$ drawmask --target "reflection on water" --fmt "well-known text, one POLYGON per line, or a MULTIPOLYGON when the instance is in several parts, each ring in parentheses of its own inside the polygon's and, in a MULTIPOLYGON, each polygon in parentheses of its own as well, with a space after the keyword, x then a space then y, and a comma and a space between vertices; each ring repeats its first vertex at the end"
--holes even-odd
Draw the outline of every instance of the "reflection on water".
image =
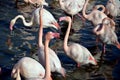
MULTIPOLYGON (((51 48, 55 50, 61 61, 63 66, 66 70, 67 74, 65 79, 58 74, 57 73, 53 73, 52 78, 53 76, 53 80, 113 80, 113 78, 116 78, 116 80, 119 80, 120 72, 120 68, 119 70, 120 64, 120 50, 119 50, 114 46, 107 46, 107 51, 104 57, 104 61, 101 62, 99 59, 101 51, 101 44, 99 44, 99 48, 100 49, 96 48, 95 37, 92 32, 93 27, 90 22, 86 21, 85 26, 83 26, 81 20, 78 18, 80 17, 75 16, 75 20, 72 27, 74 30, 69 39, 69 42, 76 42, 81 44, 89 49, 93 54, 98 61, 98 65, 99 64, 101 65, 96 67, 93 66, 89 67, 88 65, 84 66, 80 67, 82 68, 77 68, 75 62, 65 55, 62 47, 63 45, 63 39, 53 40, 52 41, 50 45, 51 48)), ((0 67, 2 67, 2 71, 3 75, 0 76, 1 79, 0 80, 12 80, 12 78, 10 76, 11 70, 13 66, 18 60, 24 56, 30 56, 34 53, 35 53, 38 47, 37 46, 38 33, 37 33, 39 28, 35 25, 34 24, 32 28, 23 26, 22 21, 20 20, 17 21, 15 25, 14 31, 11 32, 9 29, 9 24, 11 19, 15 17, 15 16, 19 14, 23 14, 28 20, 28 22, 31 15, 32 10, 36 8, 35 7, 31 5, 29 6, 21 6, 23 7, 19 9, 13 8, 15 7, 14 2, 14 0, 2 0, 4 1, 0 1, 0 45, 0 67)), ((52 3, 49 5, 53 6, 51 7, 47 7, 47 8, 55 17, 57 19, 61 16, 65 15, 63 11, 59 8, 59 5, 55 2, 51 2, 50 0, 45 0, 52 3), (56 5, 51 4, 53 3, 56 5), (54 6, 56 6, 57 4, 57 7, 54 6)), ((105 4, 107 0, 98 0, 100 1, 91 0, 89 7, 90 8, 95 4, 105 4)), ((116 20, 117 23, 116 26, 117 27, 116 32, 120 42, 120 35, 119 20, 119 16, 116 20)), ((54 29, 44 29, 44 33, 45 33, 50 30, 55 31, 54 29)))

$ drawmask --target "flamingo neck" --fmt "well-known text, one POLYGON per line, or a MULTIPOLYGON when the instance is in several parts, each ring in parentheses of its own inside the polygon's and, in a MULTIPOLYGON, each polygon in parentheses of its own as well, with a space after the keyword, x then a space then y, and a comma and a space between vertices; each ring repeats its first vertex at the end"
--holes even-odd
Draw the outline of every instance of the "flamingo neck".
POLYGON ((86 7, 88 3, 89 0, 86 0, 85 4, 84 4, 82 12, 83 15, 87 20, 88 16, 86 13, 86 7))
POLYGON ((71 22, 70 20, 68 26, 64 40, 64 49, 67 54, 68 46, 67 44, 68 40, 71 27, 71 22))
POLYGON ((32 26, 33 25, 33 21, 34 17, 33 15, 30 22, 26 22, 24 17, 21 15, 16 16, 15 19, 14 17, 15 23, 17 19, 21 18, 23 22, 24 25, 27 26, 32 26))
POLYGON ((43 21, 42 17, 43 9, 41 7, 40 12, 40 17, 38 18, 40 18, 39 22, 40 20, 40 25, 39 32, 38 43, 39 47, 43 46, 42 40, 43 32, 43 21))
POLYGON ((105 8, 103 5, 99 5, 95 6, 96 8, 97 9, 102 8, 101 12, 105 12, 106 9, 105 8))
POLYGON ((63 4, 62 0, 59 0, 59 3, 62 9, 64 9, 64 2, 63 4))
POLYGON ((44 48, 45 54, 46 65, 45 69, 46 67, 46 73, 45 78, 48 80, 50 77, 51 79, 50 66, 50 61, 49 56, 49 52, 48 48, 50 40, 48 39, 46 39, 45 42, 45 50, 44 48))

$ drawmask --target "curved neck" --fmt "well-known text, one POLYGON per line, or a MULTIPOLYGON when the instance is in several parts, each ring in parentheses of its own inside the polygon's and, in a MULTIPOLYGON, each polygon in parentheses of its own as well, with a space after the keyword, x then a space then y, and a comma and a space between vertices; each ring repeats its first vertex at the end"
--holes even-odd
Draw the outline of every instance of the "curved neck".
POLYGON ((83 15, 87 20, 88 16, 86 13, 86 7, 88 3, 89 0, 86 0, 85 4, 84 4, 82 12, 83 15))
POLYGON ((106 9, 105 8, 103 5, 96 5, 95 8, 97 9, 102 8, 101 12, 105 12, 106 9))
POLYGON ((24 15, 19 15, 15 17, 15 19, 14 17, 15 23, 17 19, 21 18, 23 22, 24 25, 27 26, 32 26, 33 24, 33 20, 34 16, 33 15, 30 22, 26 22, 24 17, 22 16, 24 15))
POLYGON ((40 26, 39 31, 38 44, 39 47, 43 46, 42 40, 43 32, 43 19, 42 18, 43 8, 41 8, 40 11, 40 18, 39 16, 40 20, 39 19, 40 23, 40 26))
POLYGON ((60 3, 61 8, 63 8, 63 4, 65 4, 61 1, 63 0, 59 0, 59 5, 60 3))
POLYGON ((46 67, 46 72, 45 75, 46 73, 45 78, 47 80, 50 78, 51 78, 50 65, 49 52, 48 48, 50 40, 48 39, 46 39, 45 42, 45 46, 44 50, 45 54, 46 65, 45 69, 46 67))
POLYGON ((71 21, 70 19, 68 26, 64 40, 64 49, 66 53, 68 48, 67 44, 68 40, 71 27, 71 21))

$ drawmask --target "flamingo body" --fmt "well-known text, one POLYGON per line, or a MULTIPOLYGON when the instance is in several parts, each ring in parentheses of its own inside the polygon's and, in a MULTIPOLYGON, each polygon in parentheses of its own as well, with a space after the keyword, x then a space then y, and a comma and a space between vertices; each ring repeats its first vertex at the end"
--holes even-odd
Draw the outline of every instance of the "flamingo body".
POLYGON ((81 11, 85 2, 85 0, 58 0, 60 1, 60 5, 63 10, 67 13, 71 15, 74 15, 81 11))
POLYGON ((67 44, 70 31, 71 27, 71 23, 72 21, 70 17, 66 16, 64 17, 60 17, 59 21, 60 19, 60 21, 64 20, 68 22, 69 22, 68 26, 64 40, 64 47, 63 45, 64 49, 64 50, 66 54, 67 55, 71 58, 77 62, 79 68, 80 65, 82 65, 90 63, 94 65, 98 64, 97 63, 95 59, 88 50, 88 49, 79 44, 75 43, 69 44, 67 44))
POLYGON ((111 15, 112 17, 116 17, 118 14, 118 8, 115 2, 115 0, 108 0, 106 7, 106 11, 107 15, 111 15))
POLYGON ((68 45, 68 51, 67 49, 66 54, 78 63, 78 64, 83 65, 91 63, 91 64, 96 65, 96 62, 94 58, 88 50, 88 49, 81 45, 76 43, 71 43, 73 44, 68 45), (91 60, 91 58, 92 58, 92 59, 91 60))
MULTIPOLYGON (((65 76, 65 72, 63 66, 62 68, 61 63, 58 57, 54 51, 50 48, 48 48, 50 57, 50 64, 51 72, 57 72, 63 75, 64 76, 65 76)), ((39 62, 45 67, 45 58, 44 55, 45 57, 44 52, 44 46, 41 46, 37 52, 39 58, 39 62)))
MULTIPOLYGON (((53 15, 47 10, 45 9, 43 9, 43 15, 42 13, 43 23, 43 27, 46 28, 49 26, 54 27, 55 28, 59 26, 59 25, 53 15), (57 23, 58 25, 58 26, 53 25, 52 23, 57 23)), ((35 21, 38 25, 40 21, 39 20, 39 16, 40 18, 39 13, 41 8, 37 8, 34 13, 35 14, 33 14, 35 18, 34 21, 34 23, 35 21)))
POLYGON ((92 22, 94 26, 96 26, 101 23, 102 23, 102 20, 108 16, 102 11, 100 11, 96 9, 94 9, 88 14, 85 13, 86 7, 88 3, 89 0, 86 0, 85 5, 84 3, 83 11, 82 12, 84 17, 88 20, 92 22))
POLYGON ((35 79, 43 78, 45 74, 45 70, 40 63, 33 59, 29 57, 23 57, 23 58, 19 60, 17 64, 14 65, 16 66, 14 66, 12 71, 11 76, 18 79, 19 78, 20 80, 20 74, 24 77, 29 80, 32 79, 37 80, 35 79))
POLYGON ((108 20, 108 18, 105 18, 105 19, 104 18, 102 24, 100 24, 94 28, 94 30, 93 30, 95 34, 96 34, 102 43, 104 43, 104 44, 111 44, 111 45, 114 45, 117 46, 120 49, 120 45, 118 41, 118 38, 117 35, 116 35, 115 30, 114 30, 115 28, 114 27, 115 27, 115 25, 113 26, 113 25, 110 25, 110 21, 108 20), (108 22, 109 21, 109 22, 108 22))

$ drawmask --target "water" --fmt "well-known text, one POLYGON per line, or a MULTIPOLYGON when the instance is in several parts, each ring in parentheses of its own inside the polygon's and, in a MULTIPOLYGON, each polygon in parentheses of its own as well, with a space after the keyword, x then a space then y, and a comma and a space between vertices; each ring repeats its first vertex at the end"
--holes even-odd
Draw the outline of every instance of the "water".
MULTIPOLYGON (((76 67, 76 63, 68 57, 65 54, 62 47, 63 39, 53 40, 52 41, 50 45, 51 48, 55 50, 60 59, 62 63, 62 65, 66 70, 67 72, 66 79, 65 79, 58 74, 54 73, 53 74, 53 80, 113 80, 113 77, 119 78, 120 74, 120 68, 119 70, 120 62, 120 50, 118 49, 114 46, 107 46, 107 51, 105 57, 104 55, 105 60, 101 64, 99 61, 99 59, 101 51, 101 44, 99 44, 99 50, 96 49, 95 36, 92 32, 93 27, 89 21, 86 21, 84 27, 79 17, 75 16, 75 20, 73 24, 74 33, 70 36, 69 40, 70 44, 72 42, 76 42, 81 44, 89 49, 95 56, 95 57, 101 65, 100 66, 97 70, 95 66, 91 67, 87 66, 83 66, 79 68, 76 67)), ((31 14, 32 10, 36 8, 31 5, 32 6, 21 6, 21 8, 19 9, 15 8, 14 1, 12 0, 3 0, 5 1, 0 1, 0 41, 1 44, 0 47, 0 67, 2 67, 3 75, 0 76, 0 80, 12 80, 12 78, 10 76, 11 70, 15 63, 21 58, 25 56, 29 56, 32 57, 31 55, 36 52, 37 48, 38 30, 39 29, 37 25, 35 25, 31 28, 26 27, 23 25, 21 20, 18 20, 15 25, 14 31, 12 33, 9 29, 9 26, 10 20, 14 18, 15 16, 19 14, 23 14, 28 20, 29 21, 31 14)), ((55 17, 57 19, 61 16, 67 15, 59 8, 59 6, 56 2, 52 2, 48 0, 48 1, 52 7, 47 7, 47 8, 55 17)), ((104 4, 105 6, 106 0, 102 0, 98 1, 92 0, 90 3, 89 8, 90 8, 95 4, 104 4)), ((119 20, 119 16, 116 20, 116 32, 118 36, 119 42, 120 40, 120 35, 119 20)), ((53 29, 46 29, 45 28, 44 33, 50 30, 55 31, 57 31, 53 29)), ((20 4, 24 4, 22 3, 20 2, 20 4)))

